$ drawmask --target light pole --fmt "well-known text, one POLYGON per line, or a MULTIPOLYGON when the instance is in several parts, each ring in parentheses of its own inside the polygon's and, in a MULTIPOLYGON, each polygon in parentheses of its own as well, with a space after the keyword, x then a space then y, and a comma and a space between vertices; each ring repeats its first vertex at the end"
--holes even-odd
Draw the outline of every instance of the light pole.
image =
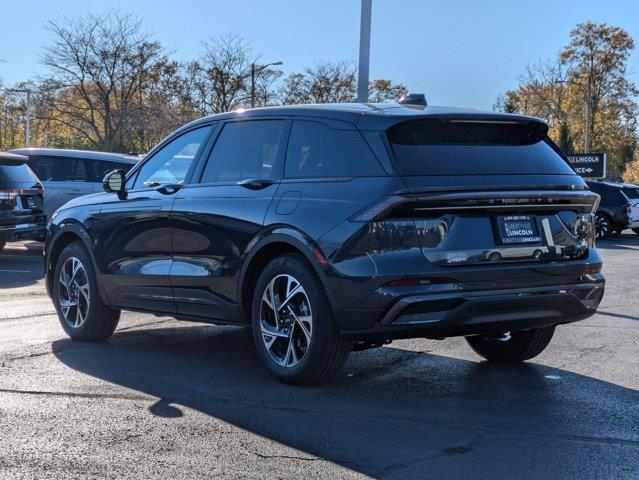
POLYGON ((28 88, 23 89, 6 89, 5 91, 13 93, 26 93, 26 104, 25 127, 25 146, 28 147, 30 146, 30 128, 31 106, 31 98, 32 90, 28 88))
POLYGON ((357 102, 364 103, 368 102, 369 67, 370 59, 370 45, 371 27, 372 5, 372 0, 361 0, 360 40, 359 52, 357 102))
POLYGON ((254 63, 251 64, 251 94, 250 96, 251 100, 250 105, 251 103, 251 108, 255 108, 255 84, 256 76, 265 69, 270 66, 276 66, 284 64, 281 60, 264 65, 257 65, 254 63))

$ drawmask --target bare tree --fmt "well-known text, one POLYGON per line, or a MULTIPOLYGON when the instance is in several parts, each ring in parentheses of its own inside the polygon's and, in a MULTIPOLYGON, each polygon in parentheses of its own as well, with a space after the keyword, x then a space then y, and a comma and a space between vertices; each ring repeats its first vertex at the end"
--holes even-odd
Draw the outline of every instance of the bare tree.
POLYGON ((284 80, 281 95, 283 104, 300 103, 322 103, 351 102, 355 100, 357 87, 356 76, 356 69, 352 61, 324 61, 304 70, 304 72, 290 75, 284 80))
POLYGON ((53 38, 44 48, 42 63, 50 70, 50 76, 43 82, 44 92, 53 113, 54 120, 64 125, 84 138, 90 146, 97 149, 117 151, 126 150, 125 130, 133 111, 140 106, 136 99, 145 81, 145 75, 161 57, 162 51, 160 44, 142 31, 140 18, 117 11, 112 11, 99 15, 92 14, 76 18, 49 22, 48 26, 53 38))
POLYGON ((205 41, 203 53, 198 60, 192 61, 187 68, 187 73, 195 107, 201 115, 207 115, 229 111, 247 102, 252 63, 256 62, 257 58, 247 41, 243 37, 236 34, 229 34, 205 41))
POLYGON ((369 83, 369 101, 373 103, 385 102, 386 101, 396 101, 408 93, 407 87, 403 84, 393 84, 391 80, 383 79, 377 79, 369 83))

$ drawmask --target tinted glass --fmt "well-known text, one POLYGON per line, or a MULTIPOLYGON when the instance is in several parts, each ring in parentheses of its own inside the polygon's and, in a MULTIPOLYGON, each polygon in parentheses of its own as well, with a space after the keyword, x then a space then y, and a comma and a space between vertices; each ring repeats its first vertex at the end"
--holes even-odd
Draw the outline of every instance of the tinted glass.
POLYGON ((72 158, 53 156, 29 156, 29 164, 38 177, 42 181, 73 181, 75 168, 77 163, 77 159, 72 158))
POLYGON ((206 126, 188 132, 171 141, 151 157, 147 159, 136 176, 134 188, 140 188, 183 183, 187 173, 193 161, 207 137, 210 127, 206 126))
POLYGON ((0 184, 24 183, 35 184, 38 180, 29 167, 25 164, 21 164, 7 163, 9 164, 0 163, 0 184))
POLYGON ((403 122, 390 128, 386 133, 402 175, 461 175, 502 174, 519 175, 574 174, 573 170, 552 147, 545 137, 545 127, 542 123, 533 125, 466 122, 455 123, 429 119, 403 122))
POLYGON ((88 171, 91 166, 90 164, 91 160, 78 159, 74 162, 75 166, 73 178, 73 181, 78 182, 89 182, 94 181, 93 175, 88 173, 88 171))
POLYGON ((639 199, 639 188, 631 188, 627 187, 623 189, 623 190, 626 195, 629 199, 639 199))
POLYGON ((131 169, 133 165, 128 163, 124 163, 108 161, 93 161, 93 166, 95 173, 95 181, 99 182, 103 181, 105 175, 113 171, 113 170, 122 169, 126 173, 131 169))
POLYGON ((227 123, 220 134, 212 151, 202 176, 201 183, 228 182, 234 182, 246 179, 265 179, 277 177, 275 166, 278 144, 284 122, 280 120, 260 120, 258 121, 251 121, 227 123))
POLYGON ((335 130, 322 123, 310 121, 296 121, 293 125, 287 152, 285 176, 289 178, 375 176, 386 174, 359 132, 355 130, 335 130))

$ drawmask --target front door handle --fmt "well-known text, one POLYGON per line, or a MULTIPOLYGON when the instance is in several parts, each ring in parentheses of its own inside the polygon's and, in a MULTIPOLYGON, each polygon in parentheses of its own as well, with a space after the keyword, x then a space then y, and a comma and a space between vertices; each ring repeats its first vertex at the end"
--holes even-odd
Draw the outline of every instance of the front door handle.
POLYGON ((276 180, 270 179, 247 179, 240 181, 236 184, 238 185, 251 190, 259 190, 267 187, 276 183, 276 180))
POLYGON ((167 195, 171 195, 175 193, 182 188, 182 186, 178 184, 168 184, 166 185, 161 185, 155 188, 157 189, 155 190, 162 194, 167 195))

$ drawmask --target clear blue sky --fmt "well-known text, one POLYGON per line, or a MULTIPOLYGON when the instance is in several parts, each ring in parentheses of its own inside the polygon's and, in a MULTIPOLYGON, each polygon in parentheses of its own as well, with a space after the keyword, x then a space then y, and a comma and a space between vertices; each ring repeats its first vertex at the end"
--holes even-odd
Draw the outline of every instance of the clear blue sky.
MULTIPOLYGON (((490 0, 373 0, 371 78, 386 78, 405 83, 411 91, 425 92, 430 104, 491 108, 498 93, 516 86, 518 76, 529 62, 552 57, 568 41, 570 29, 578 23, 589 20, 617 25, 627 29, 639 44, 639 2, 635 0, 560 0, 554 1, 490 0)), ((3 0, 0 4, 1 33, 0 40, 0 79, 9 84, 41 72, 39 54, 49 35, 45 28, 46 20, 115 8, 141 15, 147 28, 179 59, 193 58, 200 51, 202 39, 231 31, 243 34, 265 61, 282 59, 284 72, 289 73, 323 59, 357 59, 358 51, 360 0, 47 0, 3 0)), ((631 77, 639 84, 639 54, 635 51, 631 59, 631 77)))

